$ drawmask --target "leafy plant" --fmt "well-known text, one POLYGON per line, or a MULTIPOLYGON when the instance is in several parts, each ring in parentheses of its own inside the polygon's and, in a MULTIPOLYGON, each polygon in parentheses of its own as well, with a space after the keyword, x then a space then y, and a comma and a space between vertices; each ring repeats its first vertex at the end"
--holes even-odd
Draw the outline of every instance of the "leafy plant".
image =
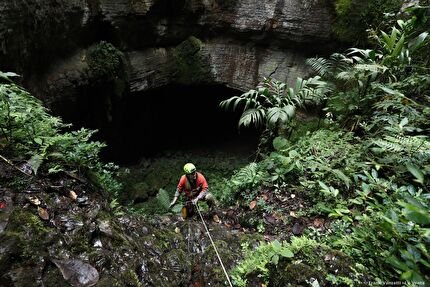
POLYGON ((255 90, 253 89, 239 96, 235 96, 220 103, 220 106, 226 110, 230 108, 235 110, 242 106, 243 111, 238 124, 239 128, 242 126, 247 127, 251 125, 277 131, 278 134, 282 134, 294 117, 297 108, 303 107, 308 103, 314 103, 320 101, 328 91, 325 82, 320 80, 319 76, 306 79, 298 78, 294 87, 289 87, 284 83, 271 78, 266 78, 259 84, 255 90))
POLYGON ((100 161, 99 154, 105 144, 90 139, 95 132, 84 128, 77 131, 67 132, 61 132, 72 125, 63 123, 59 117, 51 116, 41 102, 21 87, 11 81, 8 76, 17 76, 12 73, 1 73, 0 75, 6 83, 0 84, 0 129, 1 133, 0 140, 8 153, 16 155, 22 160, 26 160, 28 168, 35 174, 43 167, 51 173, 62 171, 76 172, 78 176, 86 175, 98 186, 105 190, 115 193, 119 192, 121 185, 113 178, 116 167, 113 163, 105 164, 100 161))
POLYGON ((262 171, 257 163, 252 162, 244 167, 235 172, 228 181, 225 181, 226 186, 224 188, 222 193, 218 196, 220 200, 226 203, 233 203, 237 199, 243 200, 247 203, 254 199, 257 194, 259 184, 261 184, 263 180, 264 172, 262 171))
POLYGON ((170 202, 170 197, 166 190, 162 189, 160 189, 156 196, 157 200, 162 207, 166 210, 170 209, 169 208, 170 202))
POLYGON ((335 2, 336 20, 333 26, 333 30, 340 40, 359 46, 362 46, 368 43, 367 30, 370 26, 375 29, 383 27, 385 23, 391 24, 390 15, 395 15, 400 9, 403 2, 399 0, 391 0, 387 1, 377 0, 368 0, 364 1, 356 0, 336 0, 335 2))
POLYGON ((295 256, 288 247, 288 244, 285 242, 282 243, 277 240, 268 243, 261 242, 259 246, 254 250, 250 250, 245 245, 244 251, 245 257, 231 272, 231 277, 233 281, 236 286, 247 286, 247 281, 246 276, 253 272, 258 272, 261 276, 267 282, 269 271, 267 268, 267 264, 272 263, 277 265, 281 257, 287 258, 291 258, 295 256))
POLYGON ((374 32, 372 36, 376 43, 376 47, 372 49, 351 48, 344 54, 334 54, 328 59, 316 58, 308 60, 308 64, 322 77, 336 87, 336 92, 329 98, 327 110, 343 120, 345 126, 349 126, 351 130, 355 130, 362 126, 372 115, 371 110, 367 109, 368 106, 376 105, 382 102, 387 103, 383 97, 387 94, 397 97, 402 93, 396 92, 386 86, 396 82, 407 75, 414 61, 413 57, 417 55, 421 48, 428 44, 428 32, 422 32, 416 36, 414 32, 418 24, 416 18, 412 17, 408 20, 398 20, 395 26, 391 27, 391 33, 379 32, 374 32))

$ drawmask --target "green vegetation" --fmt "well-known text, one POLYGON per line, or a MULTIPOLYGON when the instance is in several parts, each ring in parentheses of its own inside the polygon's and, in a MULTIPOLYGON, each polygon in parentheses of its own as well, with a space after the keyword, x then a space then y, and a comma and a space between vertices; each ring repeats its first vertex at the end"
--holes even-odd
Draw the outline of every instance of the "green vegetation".
POLYGON ((84 175, 89 177, 95 185, 114 194, 120 191, 121 186, 114 178, 114 173, 117 167, 111 163, 105 164, 99 160, 99 152, 105 145, 99 142, 90 140, 95 131, 83 128, 76 131, 68 131, 71 125, 64 124, 59 117, 51 116, 43 106, 41 102, 19 86, 12 82, 11 78, 17 74, 0 72, 1 83, 0 88, 0 142, 4 159, 11 158, 26 162, 21 170, 28 174, 36 174, 42 171, 51 174, 62 172, 67 172, 80 177, 84 175))
POLYGON ((86 55, 90 73, 93 79, 98 79, 104 77, 114 79, 119 76, 122 72, 122 66, 123 62, 122 58, 124 57, 122 52, 109 43, 104 41, 99 42, 99 43, 88 48, 86 55))
MULTIPOLYGON (((163 214, 167 212, 167 208, 176 190, 180 177, 183 173, 182 167, 186 161, 193 161, 199 171, 202 171, 209 184, 209 191, 214 194, 216 198, 221 198, 226 190, 227 180, 234 172, 237 169, 246 165, 249 161, 245 156, 242 158, 219 152, 214 152, 202 151, 194 154, 184 152, 178 153, 169 152, 151 160, 142 160, 139 165, 127 168, 122 168, 119 173, 119 178, 123 185, 123 191, 120 195, 119 199, 122 204, 129 204, 134 202, 133 206, 130 210, 149 215, 156 214, 163 214)), ((181 205, 179 203, 170 211, 176 213, 180 212, 181 205)))
MULTIPOLYGON (((370 32, 372 47, 348 49, 345 53, 336 53, 327 58, 314 58, 307 61, 316 73, 308 79, 298 79, 294 88, 268 77, 256 89, 222 102, 222 108, 241 108, 243 113, 238 126, 255 126, 264 130, 258 162, 233 162, 218 155, 193 157, 193 161, 209 180, 211 190, 223 204, 253 211, 240 214, 239 227, 253 226, 260 234, 255 237, 267 239, 264 215, 276 215, 280 221, 290 223, 300 217, 305 221, 314 216, 324 220, 326 228, 316 224, 306 229, 303 236, 267 242, 241 239, 244 258, 229 272, 237 286, 246 286, 257 282, 271 286, 285 286, 286 282, 292 286, 358 286, 370 283, 403 282, 407 286, 430 285, 430 153, 429 126, 430 106, 430 80, 428 64, 429 39, 426 20, 429 12, 420 8, 409 8, 410 17, 376 24, 370 32), (294 215, 263 198, 262 194, 293 201, 300 197, 310 208, 303 207, 294 215), (299 113, 304 113, 309 106, 320 108, 325 112, 301 125, 299 113)), ((50 116, 37 99, 10 80, 16 74, 0 72, 0 136, 1 158, 28 175, 53 175, 63 172, 78 178, 87 177, 98 187, 117 196, 110 205, 114 215, 124 213, 118 202, 127 200, 126 196, 118 198, 121 186, 115 179, 116 165, 102 163, 97 156, 104 144, 90 140, 95 131, 84 129, 73 131, 57 117, 50 116)), ((133 210, 149 214, 165 213, 181 171, 184 155, 179 165, 176 158, 157 163, 164 167, 179 166, 178 170, 143 164, 135 174, 121 172, 125 190, 137 198, 150 199, 133 210)), ((9 226, 18 225, 16 231, 7 233, 6 240, 17 240, 22 250, 17 255, 23 257, 46 256, 45 251, 34 253, 31 248, 49 243, 52 235, 36 216, 25 210, 16 209, 10 219, 9 226), (35 239, 32 246, 23 241, 31 235, 35 239)), ((175 49, 174 56, 182 82, 203 80, 207 71, 199 53, 203 45, 198 39, 190 38, 175 49)), ((97 77, 115 77, 121 63, 119 54, 110 44, 103 43, 89 50, 87 57, 90 68, 97 77)), ((171 250, 182 235, 171 230, 163 231, 156 230, 143 238, 177 261, 187 261, 185 246, 171 250)), ((380 11, 386 8, 381 1, 351 1, 337 1, 336 7, 340 21, 350 18, 357 5, 363 5, 368 13, 360 14, 360 23, 370 24, 365 19, 379 20, 380 11)), ((121 229, 112 224, 113 247, 122 248, 130 243, 121 229)), ((82 244, 70 245, 74 253, 87 252, 88 233, 81 233, 82 244)), ((138 284, 135 270, 125 273, 126 281, 138 284)), ((230 242, 219 240, 215 243, 224 251, 228 251, 230 242)), ((14 181, 16 187, 30 184, 25 179, 14 181)), ((229 253, 224 255, 231 264, 235 258, 229 253)), ((213 250, 208 249, 207 255, 215 261, 213 250)), ((394 9, 398 2, 386 2, 394 9)), ((350 29, 356 22, 344 22, 350 29)), ((186 272, 170 276, 188 276, 186 272)), ((100 213, 100 219, 111 215, 100 213)), ((0 265, 8 264, 4 259, 0 265)), ((215 274, 222 275, 221 269, 215 274)))
POLYGON ((178 45, 173 51, 173 57, 174 63, 173 67, 178 71, 177 77, 179 82, 185 84, 201 82, 206 82, 210 79, 211 75, 207 61, 200 52, 204 45, 202 41, 195 37, 192 36, 187 39, 178 45))
POLYGON ((334 24, 333 29, 339 40, 361 46, 368 43, 367 33, 367 29, 376 29, 385 28, 380 26, 382 22, 381 19, 391 19, 399 10, 403 2, 404 1, 398 0, 335 0, 335 9, 337 17, 334 24))
POLYGON ((242 114, 238 124, 239 128, 242 126, 246 127, 253 125, 258 128, 262 127, 269 136, 275 136, 291 132, 291 128, 294 124, 296 114, 296 110, 310 104, 317 104, 324 99, 329 90, 325 82, 320 80, 320 76, 316 76, 308 79, 297 79, 294 87, 288 87, 285 83, 269 78, 265 78, 262 82, 255 90, 253 89, 245 93, 240 96, 236 96, 221 102, 220 106, 225 109, 230 109, 234 110, 242 108, 242 114))
MULTIPOLYGON (((261 154, 261 159, 235 172, 220 198, 227 203, 236 202, 246 207, 263 191, 282 196, 293 192, 313 205, 299 212, 303 218, 314 215, 324 216, 331 228, 309 227, 304 236, 282 244, 278 242, 262 243, 259 247, 245 249, 246 256, 231 272, 237 286, 249 286, 251 278, 258 278, 270 286, 285 286, 286 281, 292 286, 310 285, 315 286, 357 286, 371 282, 403 282, 407 286, 430 286, 430 260, 430 180, 430 142, 429 138, 430 80, 427 57, 429 42, 425 13, 419 8, 421 19, 417 17, 414 8, 409 8, 409 18, 381 23, 385 30, 372 30, 370 35, 373 46, 366 49, 352 48, 343 53, 336 53, 327 58, 314 58, 307 61, 318 76, 318 86, 324 87, 324 93, 312 89, 299 101, 287 102, 291 94, 285 85, 273 79, 266 79, 257 89, 225 101, 221 105, 225 107, 243 104, 244 112, 239 125, 261 124, 265 127, 273 144, 272 149, 261 154), (325 113, 319 120, 319 126, 309 125, 310 131, 294 132, 298 125, 290 125, 295 106, 304 108, 315 100, 325 113), (294 253, 294 257, 273 261, 275 244, 294 253), (324 258, 343 258, 339 263, 338 273, 324 267, 320 259, 324 258), (271 93, 261 88, 268 83, 275 87, 271 93), (290 129, 279 129, 279 123, 290 129), (290 113, 286 109, 290 103, 290 113)), ((357 1, 337 1, 337 11, 350 18, 349 11, 357 1)), ((379 3, 366 1, 367 10, 379 3)), ((382 5, 374 13, 386 8, 382 5)))
POLYGON ((245 244, 243 246, 247 255, 235 268, 232 272, 232 278, 236 286, 246 286, 247 280, 243 278, 252 273, 258 271, 268 280, 269 270, 266 266, 270 263, 277 264, 282 257, 288 258, 292 258, 294 255, 292 251, 288 248, 288 244, 285 242, 281 243, 278 241, 272 241, 274 242, 266 243, 262 242, 259 247, 255 250, 250 250, 250 247, 245 244))

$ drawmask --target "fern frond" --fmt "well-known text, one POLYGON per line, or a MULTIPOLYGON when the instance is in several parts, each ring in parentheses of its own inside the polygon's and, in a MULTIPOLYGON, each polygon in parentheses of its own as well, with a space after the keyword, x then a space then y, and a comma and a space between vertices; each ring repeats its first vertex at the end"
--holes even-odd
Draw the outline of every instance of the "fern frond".
POLYGON ((430 159, 430 142, 427 137, 419 136, 386 136, 382 139, 378 139, 372 142, 383 150, 381 151, 397 154, 400 160, 407 161, 412 158, 417 159, 421 161, 430 159), (409 159, 404 157, 401 159, 402 155, 410 157, 409 159))
POLYGON ((159 191, 156 196, 157 201, 161 207, 162 207, 166 210, 170 209, 169 208, 170 203, 170 199, 169 195, 167 191, 161 188, 160 187, 159 191))
POLYGON ((257 183, 259 178, 258 167, 257 163, 252 162, 246 166, 240 169, 236 174, 232 176, 231 181, 233 184, 237 185, 238 188, 249 188, 254 187, 257 183))
POLYGON ((356 67, 354 68, 360 71, 364 71, 374 73, 383 73, 388 70, 388 67, 387 67, 383 65, 376 64, 372 63, 374 64, 357 64, 353 67, 356 67))

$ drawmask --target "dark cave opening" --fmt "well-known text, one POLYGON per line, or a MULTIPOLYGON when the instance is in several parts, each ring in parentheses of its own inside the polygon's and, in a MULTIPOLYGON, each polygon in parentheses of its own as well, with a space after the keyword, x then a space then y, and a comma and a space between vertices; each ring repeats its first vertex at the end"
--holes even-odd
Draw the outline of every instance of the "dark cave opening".
POLYGON ((153 157, 167 150, 172 151, 191 151, 201 149, 215 152, 221 150, 234 153, 239 152, 254 152, 258 143, 259 132, 254 127, 238 129, 237 125, 241 112, 225 111, 219 107, 220 101, 239 95, 243 92, 220 85, 185 86, 181 85, 171 85, 145 92, 128 94, 114 116, 114 126, 106 133, 101 128, 101 133, 107 136, 107 145, 102 154, 104 159, 123 165, 136 163, 143 157, 153 157))

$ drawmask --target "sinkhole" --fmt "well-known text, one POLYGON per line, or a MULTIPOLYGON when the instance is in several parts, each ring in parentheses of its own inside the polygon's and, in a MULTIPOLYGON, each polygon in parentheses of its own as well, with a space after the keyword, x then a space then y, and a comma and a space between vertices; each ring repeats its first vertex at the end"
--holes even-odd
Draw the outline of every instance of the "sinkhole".
POLYGON ((258 143, 259 132, 253 127, 238 129, 238 122, 242 111, 225 110, 218 106, 220 102, 233 96, 239 96, 243 92, 220 85, 191 86, 171 85, 144 92, 137 92, 128 94, 116 109, 114 119, 108 130, 101 128, 101 138, 109 145, 103 150, 102 158, 124 165, 137 163, 143 157, 154 157, 166 151, 186 151, 191 153, 201 150, 236 154, 241 152, 250 154, 255 151, 258 143))

